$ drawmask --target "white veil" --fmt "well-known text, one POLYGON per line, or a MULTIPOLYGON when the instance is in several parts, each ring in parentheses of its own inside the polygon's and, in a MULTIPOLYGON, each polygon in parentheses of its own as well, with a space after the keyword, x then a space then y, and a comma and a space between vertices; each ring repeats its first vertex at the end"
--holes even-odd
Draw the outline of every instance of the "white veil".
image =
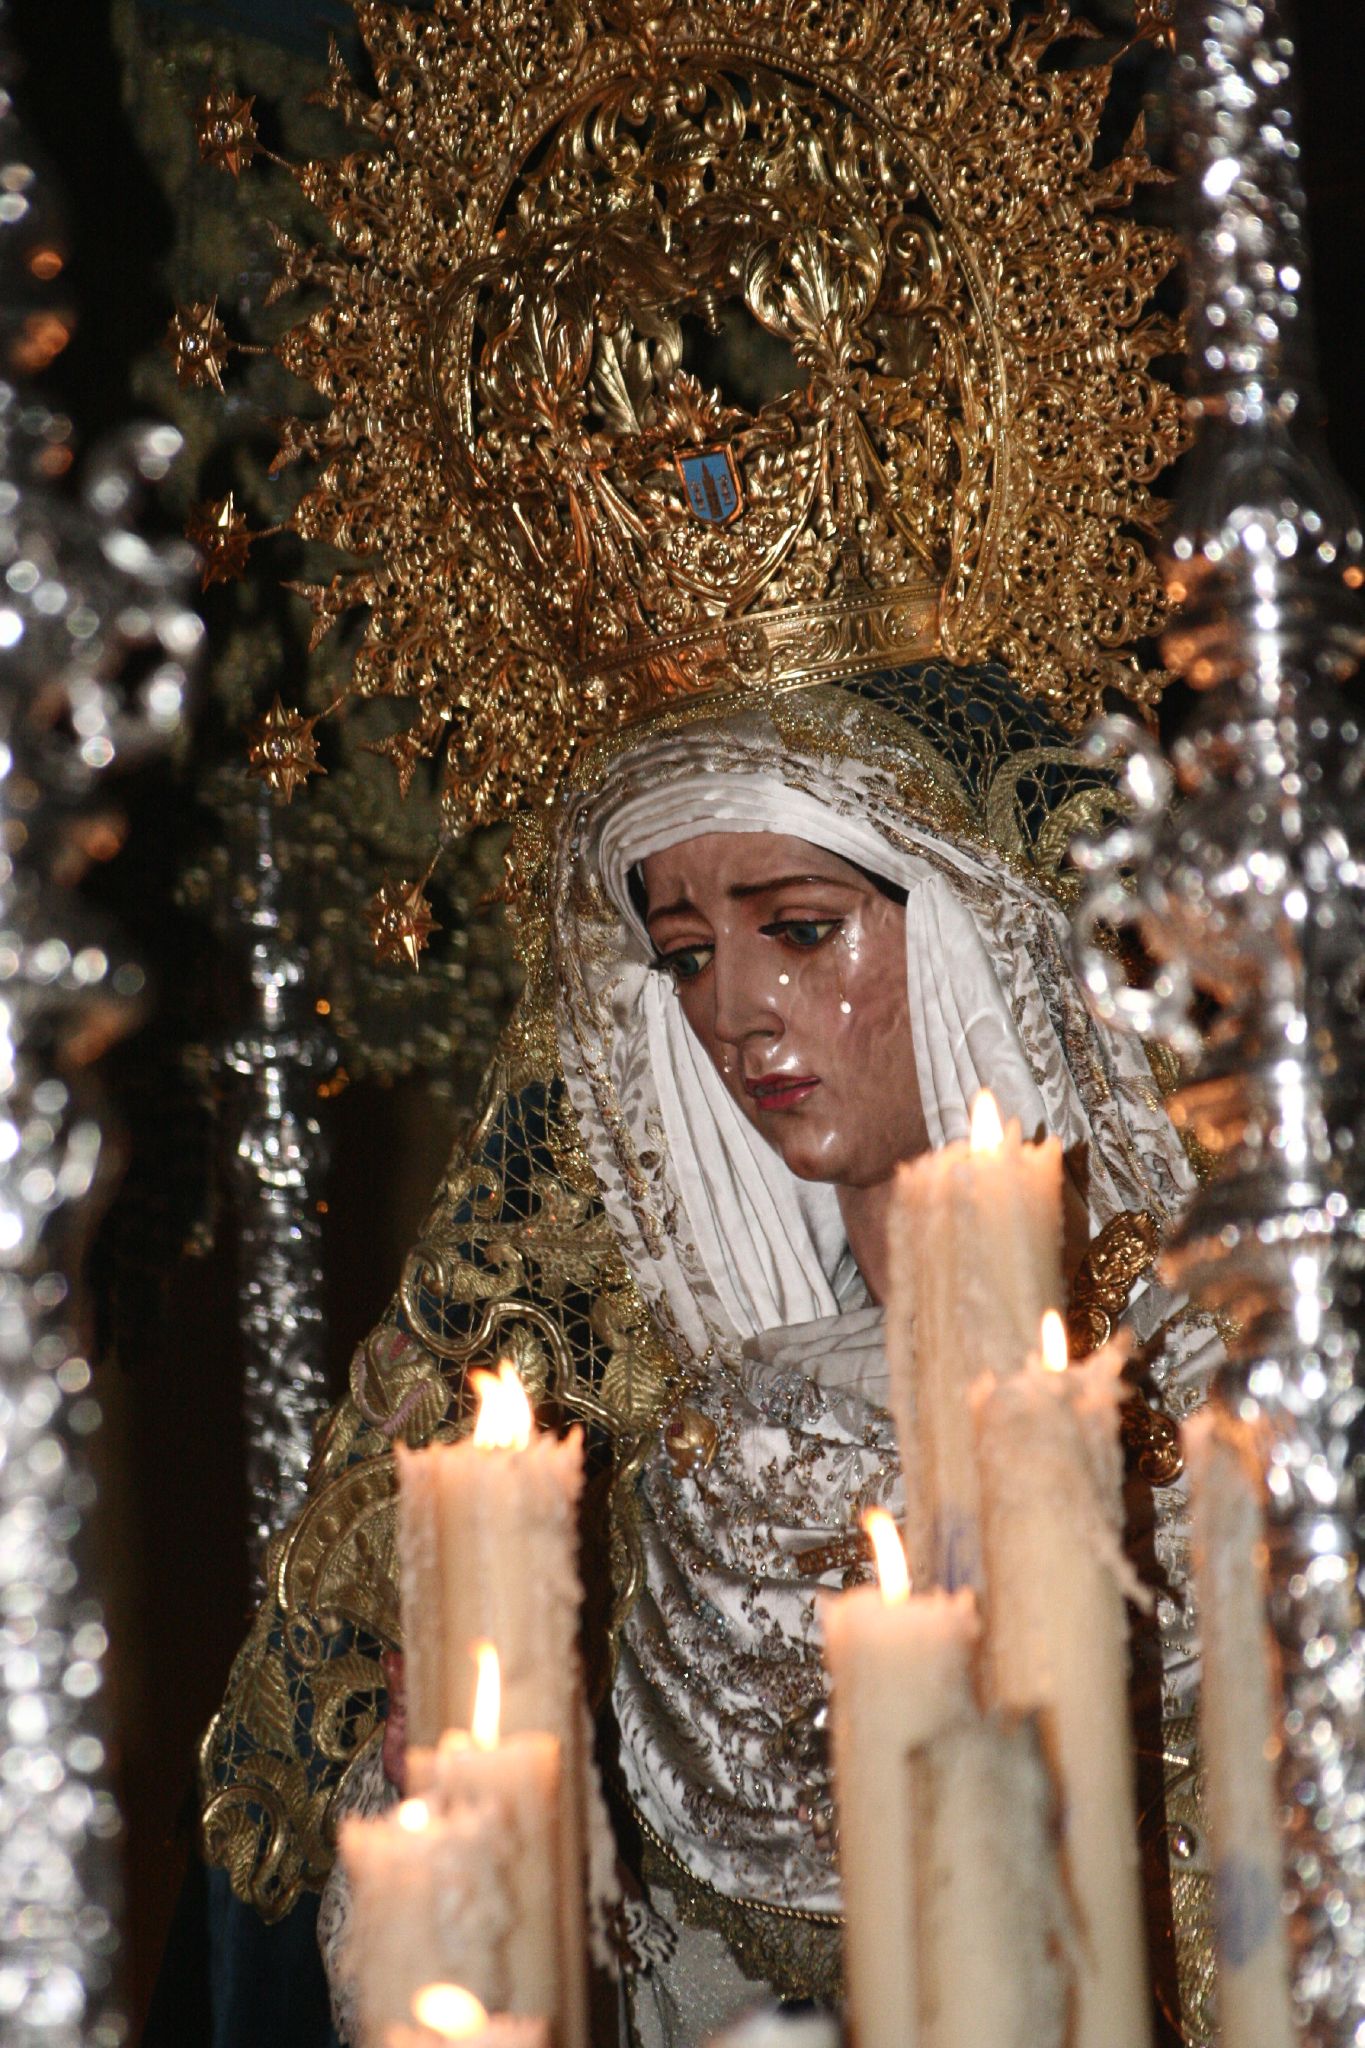
POLYGON ((834 1188, 798 1181, 743 1116, 684 1020, 671 982, 648 965, 652 952, 629 895, 630 870, 648 855, 709 831, 776 832, 804 839, 906 888, 907 994, 926 1128, 935 1146, 966 1135, 970 1100, 985 1085, 1029 1136, 1052 1131, 1083 1156, 1092 1229, 1123 1207, 1171 1208, 1189 1186, 1188 1170, 1140 1050, 1088 1019, 1066 960, 1066 921, 1056 906, 1002 860, 950 838, 913 813, 880 764, 843 753, 792 752, 759 707, 646 740, 615 764, 596 793, 580 795, 563 847, 555 930, 559 947, 560 1037, 565 1077, 610 1216, 650 1304, 695 1353, 836 1313, 835 1273, 846 1246, 834 1188))

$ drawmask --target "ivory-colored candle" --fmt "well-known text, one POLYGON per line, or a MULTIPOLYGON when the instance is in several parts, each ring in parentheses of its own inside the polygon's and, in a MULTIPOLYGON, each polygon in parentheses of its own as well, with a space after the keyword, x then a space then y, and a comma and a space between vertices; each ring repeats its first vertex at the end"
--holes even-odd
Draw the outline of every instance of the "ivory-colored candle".
POLYGON ((565 1944, 581 1921, 581 1902, 563 1902, 559 1885, 560 1747, 557 1737, 536 1731, 499 1736, 498 1655, 491 1645, 480 1645, 479 1680, 471 1731, 447 1730, 437 1748, 409 1752, 409 1784, 430 1809, 447 1821, 490 1808, 497 1816, 497 1832, 489 1850, 491 1877, 509 1904, 490 1953, 480 1957, 480 1996, 496 2009, 514 2014, 550 2017, 560 2043, 573 2040, 575 1986, 565 1944))
POLYGON ((734 2023, 711 2037, 709 2048, 841 2048, 841 2033, 837 2018, 833 2014, 822 2011, 794 2011, 788 2007, 763 2006, 744 2015, 734 2023))
POLYGON ((447 1728, 463 1726, 476 1681, 474 1644, 493 1642, 502 1666, 502 1730, 548 1729, 567 1743, 579 1711, 577 1628, 582 1595, 577 1570, 577 1506, 582 1484, 582 1433, 575 1427, 562 1439, 535 1429, 529 1403, 514 1368, 504 1363, 495 1374, 474 1372, 480 1407, 472 1436, 456 1443, 396 1449, 402 1613, 417 1619, 404 1633, 407 1727, 410 1744, 433 1747, 447 1728))
POLYGON ((907 2048, 1062 2048, 1067 2041, 1067 1981, 1063 1964, 1066 1912, 1057 1860, 1050 1784, 1034 1723, 975 1712, 945 1728, 910 1760, 917 1830, 919 2033, 906 2035, 907 2048))
POLYGON ((535 1429, 526 1395, 512 1366, 503 1363, 497 1374, 474 1373, 481 1404, 473 1435, 459 1443, 396 1450, 399 1477, 398 1524, 409 1746, 433 1749, 447 1729, 462 1726, 475 1681, 473 1646, 482 1639, 496 1646, 502 1673, 503 1736, 526 1732, 548 1733, 558 1740, 561 1763, 557 1849, 567 1991, 559 2048, 585 2048, 588 2026, 585 1897, 590 1762, 577 1637, 582 1591, 577 1569, 577 1507, 583 1472, 581 1432, 575 1427, 562 1440, 535 1429))
POLYGON ((1056 1137, 1025 1144, 1016 1122, 1003 1129, 993 1100, 985 1091, 973 1106, 971 1137, 904 1164, 898 1170, 888 1226, 887 1350, 891 1405, 904 1469, 911 1567, 917 1583, 981 1588, 980 1519, 975 1449, 967 1391, 982 1370, 1002 1375, 1019 1370, 1035 1342, 1042 1312, 1062 1298, 1061 1146, 1056 1137))
POLYGON ((1224 2048, 1291 2048, 1298 2037, 1292 2021, 1285 1923, 1282 1912, 1281 1826, 1275 1774, 1279 1735, 1273 1656, 1266 1614, 1266 1556, 1261 1462, 1246 1431, 1219 1409, 1209 1406, 1183 1423, 1182 1441, 1191 1494, 1194 1576, 1202 1656, 1199 1712, 1213 1854, 1219 1967, 1218 1987, 1219 2037, 1224 2048))
POLYGON ((351 1907, 345 1967, 355 1983, 362 2048, 382 2048, 389 2028, 410 2020, 414 1994, 435 1979, 458 1979, 490 2003, 497 1997, 496 1959, 509 1938, 514 1908, 499 1859, 501 1818, 492 1804, 467 1809, 448 1817, 437 1814, 426 1802, 413 1799, 390 1812, 372 1817, 346 1816, 339 1828, 339 1853, 350 1885, 351 1907))
POLYGON ((832 1748, 839 1827, 839 1865, 843 1897, 848 2026, 854 2048, 909 2048, 917 2041, 916 1836, 909 1756, 955 1719, 971 1712, 970 1663, 978 1626, 972 1593, 911 1595, 903 1552, 890 1516, 872 1510, 866 1522, 877 1553, 880 1583, 822 1599, 824 1654, 831 1681, 832 1748))
POLYGON ((456 2041, 468 2048, 550 2048, 549 2024, 541 2017, 489 2013, 480 2001, 459 1984, 433 1983, 421 1988, 413 1999, 414 2024, 395 2026, 386 2031, 384 2048, 447 2048, 456 2041))
POLYGON ((1062 1858, 1075 1928, 1073 2048, 1149 2048, 1151 2030, 1128 1696, 1128 1638, 1124 1597, 1145 1597, 1123 1558, 1119 1415, 1123 1353, 1115 1346, 1085 1364, 1069 1368, 1060 1317, 1043 1318, 1043 1339, 1022 1372, 999 1380, 984 1373, 971 1391, 979 1448, 985 1583, 985 1671, 990 1699, 1009 1715, 1037 1714, 1061 1814, 1062 1858))

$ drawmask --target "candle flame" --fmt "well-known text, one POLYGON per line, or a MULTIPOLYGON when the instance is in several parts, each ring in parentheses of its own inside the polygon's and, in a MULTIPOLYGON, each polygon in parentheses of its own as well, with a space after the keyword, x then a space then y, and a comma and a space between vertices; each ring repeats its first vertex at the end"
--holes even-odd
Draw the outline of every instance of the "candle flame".
POLYGON ((1041 1360, 1044 1368, 1051 1372, 1063 1374, 1069 1369, 1069 1354, 1065 1326, 1061 1317, 1055 1310, 1049 1310, 1044 1313, 1041 1324, 1041 1360))
POLYGON ((470 1376, 477 1388, 479 1404, 473 1436, 474 1445, 482 1449, 526 1450, 531 1440, 534 1416, 523 1384, 511 1361, 501 1360, 495 1373, 475 1369, 470 1376))
POLYGON ((412 2015, 418 2023, 448 2040, 465 2039, 482 2031, 488 2027, 488 2012, 476 1996, 461 1986, 451 1983, 433 1983, 418 1990, 412 2001, 412 2015))
POLYGON ((492 1642, 484 1641, 473 1645, 477 1663, 477 1676, 471 1722, 471 1733, 474 1746, 484 1750, 494 1750, 499 1743, 501 1692, 500 1668, 497 1650, 492 1642))
POLYGON ((424 1831, 430 1823, 430 1813, 427 1805, 423 1800, 415 1798, 403 1801, 398 1807, 396 1817, 400 1826, 410 1833, 418 1834, 424 1831))
POLYGON ((908 1599, 910 1591, 909 1573, 903 1548, 894 1520, 885 1510, 869 1509, 863 1518, 863 1526, 872 1544, 882 1596, 886 1604, 900 1604, 908 1599))
POLYGON ((988 1089, 983 1089, 975 1096, 971 1111, 969 1148, 974 1153, 1001 1150, 1004 1140, 1004 1133, 998 1107, 992 1094, 988 1089))

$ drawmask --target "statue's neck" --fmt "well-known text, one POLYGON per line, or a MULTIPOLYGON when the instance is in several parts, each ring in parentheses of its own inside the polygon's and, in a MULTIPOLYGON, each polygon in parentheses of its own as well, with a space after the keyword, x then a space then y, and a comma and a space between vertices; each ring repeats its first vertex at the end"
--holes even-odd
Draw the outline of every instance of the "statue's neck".
POLYGON ((837 1195, 850 1250, 873 1301, 880 1306, 885 1301, 888 1278, 887 1225, 894 1181, 889 1179, 868 1187, 838 1187, 837 1195))

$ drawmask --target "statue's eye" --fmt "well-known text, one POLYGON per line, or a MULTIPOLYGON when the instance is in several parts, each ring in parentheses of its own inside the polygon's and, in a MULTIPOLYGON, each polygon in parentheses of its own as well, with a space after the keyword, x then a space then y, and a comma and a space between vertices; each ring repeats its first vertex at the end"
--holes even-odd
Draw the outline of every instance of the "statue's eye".
POLYGON ((824 920, 785 919, 760 928, 762 936, 779 938, 801 949, 813 949, 824 943, 832 933, 842 928, 842 918, 824 920))
POLYGON ((689 982, 696 979, 709 964, 714 952, 714 947, 710 945, 694 945, 680 948, 666 954, 657 954, 652 964, 658 970, 670 974, 676 983, 689 982))

